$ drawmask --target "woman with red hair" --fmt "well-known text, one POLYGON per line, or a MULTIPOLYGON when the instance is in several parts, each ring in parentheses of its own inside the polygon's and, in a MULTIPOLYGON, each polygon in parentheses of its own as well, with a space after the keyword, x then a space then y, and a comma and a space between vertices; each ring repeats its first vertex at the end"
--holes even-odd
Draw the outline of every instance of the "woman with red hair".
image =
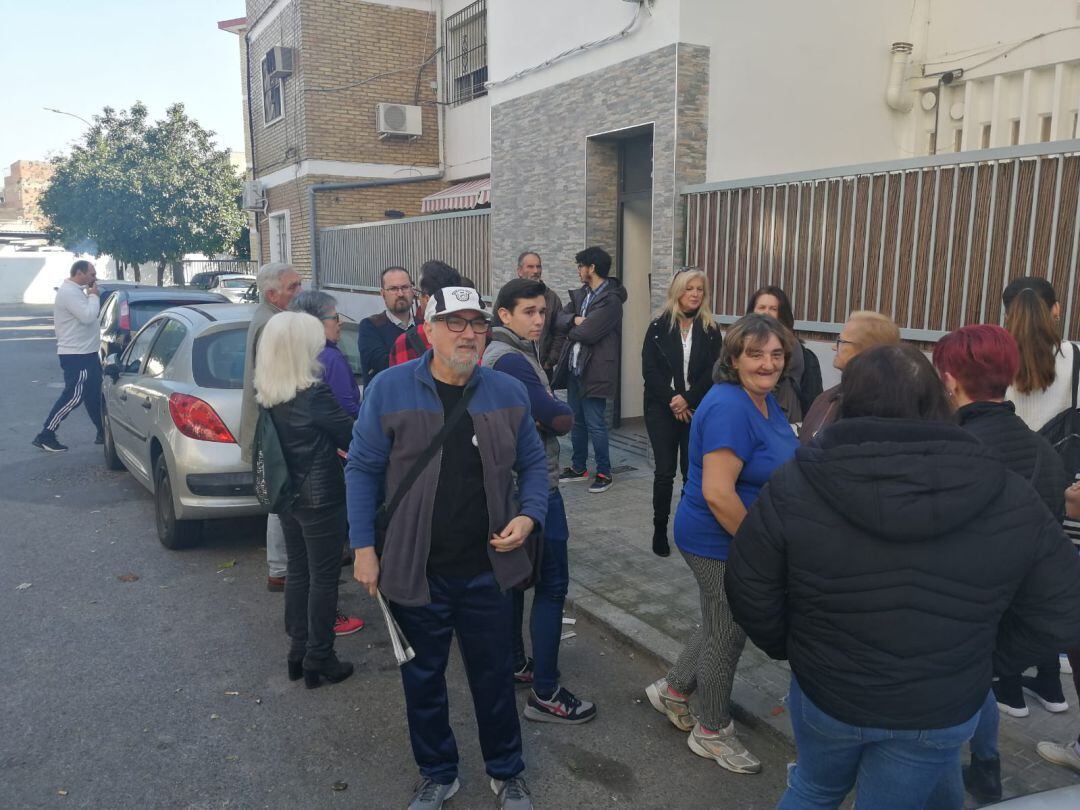
MULTIPOLYGON (((997 325, 974 325, 961 328, 949 334, 936 344, 933 353, 933 364, 940 374, 960 425, 994 450, 1007 468, 1029 481, 1052 514, 1060 520, 1064 515, 1064 490, 1068 480, 1060 457, 1043 437, 1032 431, 1016 413, 1013 404, 1005 400, 1006 391, 1016 377, 1021 360, 1016 341, 1008 331, 997 325)), ((1064 705, 1056 659, 1041 666, 1039 677, 1021 679, 1021 672, 995 672, 994 688, 981 710, 979 723, 971 741, 971 765, 963 771, 965 787, 982 803, 1001 799, 1000 763, 997 746, 998 709, 1016 715, 1011 705, 1029 680, 1037 682, 1037 688, 1030 690, 1037 696, 1047 694, 1064 705)))

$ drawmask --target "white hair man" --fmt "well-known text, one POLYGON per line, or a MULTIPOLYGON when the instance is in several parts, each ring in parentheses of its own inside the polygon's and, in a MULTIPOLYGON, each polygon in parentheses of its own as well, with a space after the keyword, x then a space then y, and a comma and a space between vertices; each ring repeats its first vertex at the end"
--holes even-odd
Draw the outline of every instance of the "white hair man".
MULTIPOLYGON (((300 291, 302 282, 300 275, 291 265, 283 263, 268 263, 259 269, 256 280, 260 300, 248 328, 246 343, 241 416, 239 439, 242 460, 249 463, 258 417, 258 406, 256 401, 253 381, 258 344, 263 328, 272 316, 287 309, 293 298, 300 291)), ((268 590, 275 591, 284 591, 287 557, 283 534, 276 516, 271 516, 268 522, 267 538, 268 590)))

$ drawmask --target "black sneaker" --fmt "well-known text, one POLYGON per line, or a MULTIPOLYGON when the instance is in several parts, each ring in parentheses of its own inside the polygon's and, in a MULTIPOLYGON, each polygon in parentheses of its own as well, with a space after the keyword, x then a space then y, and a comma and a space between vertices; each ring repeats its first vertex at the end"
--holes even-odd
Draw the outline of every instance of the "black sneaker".
POLYGON ((992 685, 998 709, 1003 713, 1013 717, 1023 718, 1029 716, 1029 710, 1026 704, 1019 684, 1010 679, 1009 681, 995 680, 992 685))
POLYGON ((588 489, 589 493, 595 494, 605 492, 612 486, 613 480, 611 476, 600 473, 596 473, 592 483, 588 489))
POLYGON ((37 447, 48 452, 54 453, 67 451, 69 448, 56 440, 55 436, 49 437, 40 434, 33 439, 32 444, 37 447))
POLYGON ((588 470, 576 471, 570 466, 566 466, 559 476, 559 483, 575 482, 580 481, 589 481, 588 470))
POLYGON ((1025 676, 1021 679, 1023 692, 1034 697, 1046 711, 1053 713, 1059 713, 1067 711, 1069 706, 1064 696, 1059 677, 1051 679, 1047 678, 1025 676))
POLYGON ((104 431, 98 431, 95 438, 94 443, 96 445, 104 445, 104 431))
POLYGON ((518 669, 514 673, 514 680, 517 685, 529 685, 533 683, 534 679, 534 662, 532 658, 527 658, 525 663, 518 669))
POLYGON ((597 711, 595 705, 590 701, 579 699, 566 689, 560 686, 549 700, 541 700, 533 690, 529 695, 524 713, 525 718, 534 721, 576 725, 585 723, 595 718, 597 711))

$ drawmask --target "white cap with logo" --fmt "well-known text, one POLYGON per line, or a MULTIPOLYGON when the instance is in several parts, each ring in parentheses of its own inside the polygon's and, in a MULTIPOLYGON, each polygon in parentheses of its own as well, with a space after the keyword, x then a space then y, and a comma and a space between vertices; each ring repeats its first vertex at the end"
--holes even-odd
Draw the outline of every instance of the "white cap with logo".
POLYGON ((428 301, 424 316, 426 321, 464 311, 473 311, 477 312, 490 321, 492 317, 490 310, 486 307, 478 291, 472 288, 464 287, 447 287, 436 290, 428 301))

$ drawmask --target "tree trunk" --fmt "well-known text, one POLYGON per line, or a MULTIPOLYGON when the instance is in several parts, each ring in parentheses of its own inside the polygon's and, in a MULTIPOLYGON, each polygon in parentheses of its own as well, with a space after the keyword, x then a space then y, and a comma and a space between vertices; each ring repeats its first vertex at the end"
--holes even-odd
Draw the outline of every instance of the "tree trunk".
POLYGON ((131 265, 133 271, 134 279, 135 283, 141 283, 141 265, 137 262, 133 262, 131 265))
POLYGON ((157 287, 164 287, 164 275, 167 264, 165 260, 159 260, 157 264, 157 287))
POLYGON ((116 260, 116 278, 121 281, 125 280, 125 263, 119 260, 116 260))
POLYGON ((182 261, 176 261, 171 264, 172 272, 172 280, 174 285, 181 287, 185 287, 184 268, 182 261))

